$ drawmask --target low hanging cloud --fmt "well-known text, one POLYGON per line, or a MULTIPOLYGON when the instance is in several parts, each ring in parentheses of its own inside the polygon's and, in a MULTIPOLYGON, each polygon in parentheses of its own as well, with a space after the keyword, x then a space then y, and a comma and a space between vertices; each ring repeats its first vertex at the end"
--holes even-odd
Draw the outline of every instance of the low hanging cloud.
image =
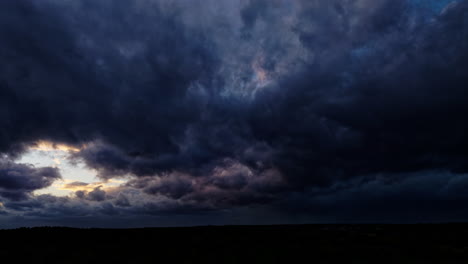
POLYGON ((25 164, 16 164, 10 161, 0 159, 0 198, 6 198, 14 200, 20 200, 25 199, 34 191, 48 187, 56 180, 61 178, 59 171, 55 168, 50 167, 38 168, 25 164))
POLYGON ((442 196, 432 184, 419 193, 415 184, 408 187, 408 180, 438 182, 434 178, 462 179, 468 171, 467 107, 468 45, 467 1, 366 0, 350 1, 260 0, 182 1, 150 0, 128 1, 35 1, 0 2, 0 25, 0 58, 9 63, 0 66, 0 152, 9 160, 0 163, 0 195, 7 214, 43 218, 70 214, 79 216, 201 214, 246 208, 253 216, 257 207, 282 214, 295 208, 302 214, 330 220, 335 215, 345 218, 353 214, 343 208, 351 202, 369 209, 366 215, 371 219, 376 206, 372 204, 374 189, 389 194, 376 198, 381 201, 395 201, 392 211, 396 219, 412 208, 417 211, 424 202, 431 199, 441 204, 426 219, 453 216, 460 204, 454 201, 451 212, 442 213, 449 200, 465 201, 463 192, 453 186, 450 196, 442 196), (14 163, 29 147, 40 146, 36 142, 52 142, 59 146, 68 146, 70 159, 96 171, 101 181, 128 180, 125 184, 108 188, 81 182, 67 183, 65 187, 76 192, 71 197, 33 196, 33 191, 50 186, 60 175, 55 168, 40 168, 14 163), (407 204, 402 197, 414 201, 407 204), (361 199, 352 199, 356 192, 361 199))

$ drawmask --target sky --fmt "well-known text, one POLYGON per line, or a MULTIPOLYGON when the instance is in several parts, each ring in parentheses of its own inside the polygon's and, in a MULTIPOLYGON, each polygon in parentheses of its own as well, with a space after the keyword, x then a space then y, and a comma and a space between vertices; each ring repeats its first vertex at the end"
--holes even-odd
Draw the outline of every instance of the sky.
POLYGON ((332 223, 407 223, 468 221, 468 185, 468 0, 42 0, 0 1, 0 123, 0 229, 27 226, 115 227, 332 223))

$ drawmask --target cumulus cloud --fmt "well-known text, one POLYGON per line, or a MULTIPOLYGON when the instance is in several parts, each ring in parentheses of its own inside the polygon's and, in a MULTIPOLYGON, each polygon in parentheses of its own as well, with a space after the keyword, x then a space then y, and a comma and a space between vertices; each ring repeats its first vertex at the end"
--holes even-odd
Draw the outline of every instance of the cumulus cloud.
POLYGON ((87 198, 93 201, 104 201, 106 198, 106 192, 103 190, 101 190, 101 187, 96 187, 96 188, 87 194, 87 198))
POLYGON ((24 164, 16 164, 10 161, 0 159, 0 197, 16 200, 26 199, 33 191, 50 186, 54 181, 61 178, 59 171, 55 168, 48 167, 40 168, 36 168, 30 165, 24 164))

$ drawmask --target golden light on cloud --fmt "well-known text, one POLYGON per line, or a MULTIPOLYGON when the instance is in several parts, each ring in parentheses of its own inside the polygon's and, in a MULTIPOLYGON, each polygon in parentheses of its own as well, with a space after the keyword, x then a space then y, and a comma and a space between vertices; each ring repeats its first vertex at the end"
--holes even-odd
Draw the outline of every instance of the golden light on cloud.
POLYGON ((88 192, 92 191, 96 188, 101 187, 101 189, 105 191, 108 190, 118 187, 127 181, 122 180, 118 180, 112 179, 105 182, 96 182, 88 183, 76 181, 72 181, 67 179, 62 182, 64 183, 55 186, 58 190, 75 192, 73 191, 83 191, 88 192))
POLYGON ((33 150, 46 151, 46 152, 55 151, 73 152, 77 152, 81 151, 84 147, 84 146, 79 147, 63 144, 50 142, 48 141, 38 141, 33 144, 30 148, 33 150))
POLYGON ((72 161, 72 155, 88 147, 94 143, 89 143, 78 145, 71 145, 43 140, 29 145, 28 151, 24 154, 19 162, 26 164, 30 164, 36 167, 52 167, 58 169, 62 177, 46 188, 34 191, 34 195, 51 194, 58 196, 68 196, 77 191, 89 192, 99 187, 103 190, 108 191, 117 188, 126 182, 122 180, 113 180, 103 181, 97 177, 97 172, 84 164, 82 160, 78 159, 72 161))

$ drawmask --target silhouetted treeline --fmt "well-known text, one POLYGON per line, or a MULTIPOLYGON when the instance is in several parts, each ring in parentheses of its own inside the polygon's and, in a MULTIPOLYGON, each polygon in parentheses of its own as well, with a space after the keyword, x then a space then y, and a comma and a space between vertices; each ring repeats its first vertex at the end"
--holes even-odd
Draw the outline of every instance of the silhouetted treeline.
POLYGON ((54 227, 32 228, 24 228, 0 231, 0 255, 1 263, 293 263, 361 263, 439 263, 443 264, 458 263, 468 263, 468 224, 448 224, 446 225, 307 225, 285 226, 245 226, 169 228, 121 229, 78 229, 54 227))

